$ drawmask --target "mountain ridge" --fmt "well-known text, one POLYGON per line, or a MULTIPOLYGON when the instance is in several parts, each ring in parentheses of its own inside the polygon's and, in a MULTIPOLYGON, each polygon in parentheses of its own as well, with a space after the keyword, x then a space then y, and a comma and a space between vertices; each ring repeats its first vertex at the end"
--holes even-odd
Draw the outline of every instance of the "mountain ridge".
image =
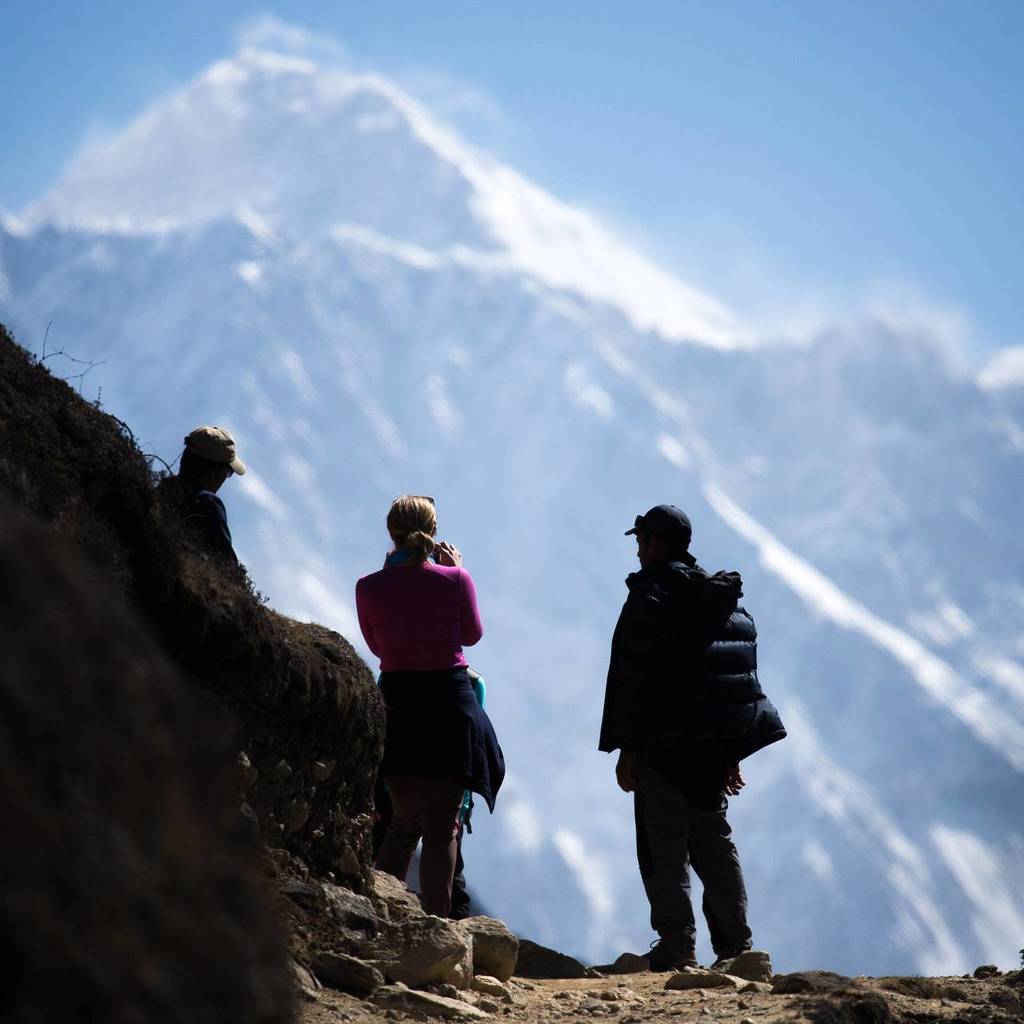
MULTIPOLYGON (((506 167, 470 148, 404 92, 381 76, 322 68, 313 62, 245 48, 232 59, 219 61, 180 91, 163 100, 113 138, 78 155, 60 182, 21 215, 28 226, 46 222, 152 224, 162 229, 224 212, 223 197, 234 207, 241 195, 252 208, 274 207, 283 186, 304 200, 329 167, 350 178, 330 201, 347 209, 346 196, 372 195, 383 235, 429 247, 448 237, 502 250, 541 280, 619 305, 641 329, 657 329, 669 338, 726 347, 744 343, 734 319, 718 302, 683 284, 613 238, 593 218, 562 203, 506 167), (177 164, 176 154, 216 150, 223 140, 208 140, 215 123, 227 140, 245 140, 243 128, 255 109, 267 120, 273 111, 285 139, 266 140, 266 153, 247 154, 247 170, 232 181, 221 178, 222 166, 237 166, 245 145, 234 145, 230 161, 209 160, 186 170, 194 209, 168 210, 173 194, 162 189, 155 197, 143 191, 157 168, 177 164), (331 120, 339 115, 346 134, 356 133, 360 147, 375 146, 384 163, 409 160, 408 144, 393 148, 392 136, 399 125, 429 153, 426 176, 420 158, 413 189, 375 191, 373 170, 344 159, 352 138, 330 139, 331 120), (367 96, 379 106, 366 111, 348 111, 347 105, 367 96), (432 214, 435 203, 445 206, 441 222, 432 214), (296 140, 286 136, 295 123, 302 125, 296 140), (301 150, 309 168, 289 157, 301 150), (286 104, 279 94, 283 87, 295 95, 286 104), (313 114, 329 119, 321 125, 313 114), (112 181, 111 167, 120 168, 112 181)), ((295 225, 314 231, 323 224, 323 190, 318 208, 280 211, 295 225)), ((360 219, 334 215, 327 220, 360 219)))

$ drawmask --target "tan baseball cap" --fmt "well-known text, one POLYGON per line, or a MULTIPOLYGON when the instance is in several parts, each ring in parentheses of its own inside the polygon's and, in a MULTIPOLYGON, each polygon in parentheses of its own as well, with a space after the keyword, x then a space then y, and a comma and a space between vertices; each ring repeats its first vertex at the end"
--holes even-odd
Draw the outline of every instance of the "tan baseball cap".
POLYGON ((226 429, 216 426, 199 426, 185 437, 184 442, 186 447, 200 457, 214 463, 227 464, 236 475, 244 475, 247 467, 237 455, 234 438, 226 429))

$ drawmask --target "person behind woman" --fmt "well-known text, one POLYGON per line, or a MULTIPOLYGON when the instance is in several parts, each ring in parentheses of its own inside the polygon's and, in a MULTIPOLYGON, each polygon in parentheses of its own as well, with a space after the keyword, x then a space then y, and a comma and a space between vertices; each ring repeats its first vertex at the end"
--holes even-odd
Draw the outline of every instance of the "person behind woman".
POLYGON ((503 756, 490 722, 475 697, 462 647, 476 644, 483 634, 473 580, 462 564, 460 551, 448 543, 435 544, 436 512, 432 498, 404 495, 394 500, 387 517, 387 528, 394 545, 382 570, 361 578, 356 585, 357 612, 364 640, 381 662, 380 688, 387 708, 387 727, 381 771, 393 803, 393 817, 375 862, 377 868, 404 880, 419 838, 423 838, 420 873, 422 903, 428 914, 449 917, 463 792, 467 788, 482 795, 491 811, 504 774, 503 756))

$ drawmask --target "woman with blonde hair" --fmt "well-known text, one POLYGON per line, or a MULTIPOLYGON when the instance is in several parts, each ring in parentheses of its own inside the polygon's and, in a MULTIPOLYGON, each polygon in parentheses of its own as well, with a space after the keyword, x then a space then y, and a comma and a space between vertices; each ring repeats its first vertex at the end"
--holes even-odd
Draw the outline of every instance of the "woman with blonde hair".
POLYGON ((436 514, 433 498, 405 494, 394 500, 387 517, 387 529, 394 546, 382 569, 357 581, 356 604, 360 627, 369 649, 380 658, 380 685, 387 709, 387 727, 381 771, 393 803, 393 816, 377 857, 377 868, 404 880, 419 838, 423 840, 420 869, 422 903, 428 914, 449 917, 463 791, 468 788, 482 796, 492 811, 504 773, 503 756, 490 722, 476 699, 462 647, 476 644, 483 633, 472 576, 462 567, 462 555, 452 544, 435 542, 436 514))

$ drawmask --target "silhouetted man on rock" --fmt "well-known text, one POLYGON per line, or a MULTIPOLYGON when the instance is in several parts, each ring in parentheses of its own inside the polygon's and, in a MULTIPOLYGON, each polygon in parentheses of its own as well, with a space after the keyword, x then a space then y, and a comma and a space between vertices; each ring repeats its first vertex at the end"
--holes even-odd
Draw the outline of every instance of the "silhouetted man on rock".
POLYGON ((638 517, 627 535, 636 534, 641 569, 627 577, 628 595, 613 635, 599 750, 620 752, 616 770, 619 787, 634 794, 638 862, 651 910, 651 923, 660 938, 646 958, 651 970, 666 971, 696 965, 694 916, 690 898, 689 863, 705 885, 703 905, 719 970, 751 948, 742 871, 726 817, 727 795, 737 795, 744 785, 738 761, 787 735, 778 714, 761 690, 756 673, 756 630, 751 616, 737 604, 742 592, 740 575, 733 572, 706 573, 689 552, 692 530, 688 517, 673 505, 659 505, 638 517))
POLYGON ((187 505, 190 520, 211 547, 237 564, 238 560, 234 551, 224 503, 215 493, 232 474, 244 475, 247 467, 238 456, 234 439, 226 429, 215 426, 200 426, 186 436, 179 466, 178 478, 187 505))

